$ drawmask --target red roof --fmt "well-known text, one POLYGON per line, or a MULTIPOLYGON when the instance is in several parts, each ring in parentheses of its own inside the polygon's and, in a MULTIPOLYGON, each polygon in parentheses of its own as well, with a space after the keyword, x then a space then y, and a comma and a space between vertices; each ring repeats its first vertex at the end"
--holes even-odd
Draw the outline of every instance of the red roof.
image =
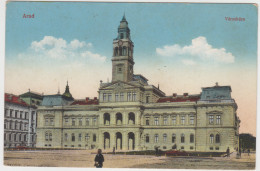
POLYGON ((91 99, 87 98, 83 100, 76 100, 70 105, 98 105, 99 103, 97 98, 91 99))
POLYGON ((175 96, 177 97, 170 96, 166 97, 162 97, 158 99, 157 103, 172 102, 194 102, 199 100, 200 98, 200 96, 198 95, 193 95, 189 96, 175 96))
POLYGON ((5 93, 5 102, 7 102, 20 105, 24 106, 28 106, 30 105, 26 104, 27 103, 22 100, 23 99, 18 98, 20 97, 12 94, 5 93))

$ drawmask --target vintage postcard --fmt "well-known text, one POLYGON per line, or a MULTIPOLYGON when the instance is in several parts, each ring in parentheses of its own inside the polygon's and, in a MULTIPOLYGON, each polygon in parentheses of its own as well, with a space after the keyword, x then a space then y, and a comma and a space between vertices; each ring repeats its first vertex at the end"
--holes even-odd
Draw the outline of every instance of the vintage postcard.
POLYGON ((258 4, 252 3, 194 3, 160 2, 81 2, 6 1, 4 102, 3 159, 4 168, 25 167, 105 168, 186 169, 254 170, 256 165, 257 52, 258 16, 258 4))

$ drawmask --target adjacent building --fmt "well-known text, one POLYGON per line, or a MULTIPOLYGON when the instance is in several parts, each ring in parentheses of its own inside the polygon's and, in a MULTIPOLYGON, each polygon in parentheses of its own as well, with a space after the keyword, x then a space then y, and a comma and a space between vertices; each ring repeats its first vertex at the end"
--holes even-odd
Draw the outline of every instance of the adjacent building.
POLYGON ((37 118, 36 111, 36 106, 29 105, 18 96, 11 94, 5 93, 4 119, 4 147, 7 148, 20 146, 35 147, 36 141, 36 116, 37 118))
POLYGON ((182 95, 173 94, 167 97, 164 92, 157 87, 149 84, 147 78, 140 74, 134 74, 134 60, 133 56, 134 48, 134 44, 131 39, 128 23, 124 15, 118 28, 118 36, 113 41, 112 72, 112 81, 107 83, 100 82, 98 93, 99 97, 92 99, 88 98, 79 100, 75 100, 70 93, 68 83, 64 95, 56 95, 44 96, 42 104, 38 109, 37 140, 37 147, 62 148, 72 148, 93 149, 95 148, 125 150, 153 150, 156 146, 163 150, 175 149, 188 151, 215 152, 224 152, 229 147, 232 152, 238 147, 238 141, 239 119, 237 116, 237 105, 235 101, 231 96, 231 86, 219 86, 216 82, 215 86, 202 88, 202 93, 196 94, 191 94, 185 93, 182 95))

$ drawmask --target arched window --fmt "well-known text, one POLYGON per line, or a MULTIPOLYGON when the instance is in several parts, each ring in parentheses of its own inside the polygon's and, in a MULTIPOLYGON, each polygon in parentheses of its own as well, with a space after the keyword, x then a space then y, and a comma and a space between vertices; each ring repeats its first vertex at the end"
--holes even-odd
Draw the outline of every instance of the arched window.
POLYGON ((64 138, 65 141, 68 141, 68 135, 69 134, 65 133, 64 138))
POLYGON ((211 144, 214 143, 214 135, 212 134, 210 134, 210 142, 211 144))
POLYGON ((145 138, 146 138, 146 143, 149 143, 149 135, 147 134, 145 138))
POLYGON ((127 49, 124 45, 123 50, 123 56, 126 56, 127 54, 127 49))
POLYGON ((122 123, 122 114, 121 113, 117 113, 116 116, 116 123, 117 125, 121 125, 122 123))
POLYGON ((220 135, 218 134, 216 134, 216 143, 220 143, 220 135))
POLYGON ((194 143, 194 134, 190 134, 190 143, 194 143))
POLYGON ((185 143, 185 135, 183 134, 181 134, 181 143, 185 143))
POLYGON ((158 143, 159 138, 158 134, 155 134, 155 143, 158 143))
POLYGON ((131 113, 128 114, 128 123, 131 124, 135 124, 135 114, 131 112, 131 113))
POLYGON ((172 134, 172 143, 175 143, 176 141, 176 134, 172 134))
POLYGON ((75 135, 76 134, 72 133, 72 138, 71 136, 72 139, 70 140, 75 141, 75 135))
POLYGON ((105 113, 104 116, 104 125, 110 125, 110 114, 109 113, 105 113))
POLYGON ((167 140, 167 134, 163 134, 163 141, 166 142, 167 140))

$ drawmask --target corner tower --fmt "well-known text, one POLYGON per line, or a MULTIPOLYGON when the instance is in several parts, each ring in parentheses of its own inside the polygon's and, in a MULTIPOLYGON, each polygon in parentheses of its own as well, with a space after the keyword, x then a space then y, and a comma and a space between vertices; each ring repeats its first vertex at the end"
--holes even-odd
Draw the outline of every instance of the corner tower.
POLYGON ((133 68, 134 64, 133 57, 133 51, 134 45, 130 37, 130 30, 128 27, 128 23, 124 15, 122 19, 118 28, 118 34, 117 38, 113 40, 113 47, 112 68, 112 82, 119 81, 121 81, 128 82, 133 80, 133 68))

